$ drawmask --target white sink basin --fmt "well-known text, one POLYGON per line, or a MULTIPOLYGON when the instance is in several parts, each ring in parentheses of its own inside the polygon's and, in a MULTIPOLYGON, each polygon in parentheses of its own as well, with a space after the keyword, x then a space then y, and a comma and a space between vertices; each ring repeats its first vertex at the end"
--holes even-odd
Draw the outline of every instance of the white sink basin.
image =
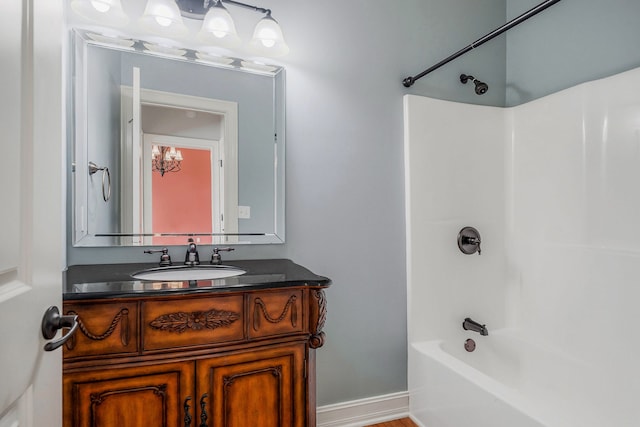
POLYGON ((203 265, 201 266, 182 266, 160 267, 142 271, 132 274, 133 279, 153 281, 176 281, 209 280, 219 279, 241 275, 247 272, 235 267, 216 265, 203 265))

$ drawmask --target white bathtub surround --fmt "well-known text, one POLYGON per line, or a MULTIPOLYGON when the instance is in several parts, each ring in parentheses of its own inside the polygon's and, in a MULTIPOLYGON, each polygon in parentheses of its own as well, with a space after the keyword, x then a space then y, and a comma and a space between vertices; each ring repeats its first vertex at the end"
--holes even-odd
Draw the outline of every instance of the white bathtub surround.
POLYGON ((640 349, 635 319, 640 299, 640 243, 635 231, 640 227, 640 69, 584 84, 508 110, 405 96, 405 138, 406 164, 410 413, 421 423, 430 427, 486 426, 495 427, 601 427, 636 427, 640 418, 640 367, 637 362, 640 349), (482 256, 459 253, 455 240, 460 227, 472 225, 483 235, 482 256), (461 322, 467 316, 488 326, 489 337, 461 330, 461 322), (462 347, 466 337, 477 341, 477 351, 468 354, 462 347), (476 176, 463 179, 463 171, 470 171, 476 176))
POLYGON ((405 96, 405 151, 407 232, 408 288, 408 324, 409 342, 427 340, 450 335, 459 330, 465 316, 489 325, 504 324, 504 305, 501 300, 505 290, 504 227, 504 134, 505 122, 504 111, 500 108, 455 103, 414 96, 405 96), (464 226, 476 227, 482 238, 482 255, 463 255, 457 247, 457 235, 464 226))

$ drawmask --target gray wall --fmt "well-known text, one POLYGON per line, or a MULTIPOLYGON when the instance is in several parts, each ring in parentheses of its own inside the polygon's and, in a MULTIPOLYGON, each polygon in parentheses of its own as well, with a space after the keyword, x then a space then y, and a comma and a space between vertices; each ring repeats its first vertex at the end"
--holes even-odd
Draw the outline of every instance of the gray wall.
MULTIPOLYGON (((406 390, 406 298, 402 95, 410 93, 464 102, 500 105, 504 104, 505 58, 506 47, 504 37, 493 41, 420 80, 409 90, 401 85, 402 78, 418 73, 503 23, 506 11, 505 0, 403 0, 399 3, 382 0, 316 1, 264 0, 285 30, 291 53, 281 61, 287 68, 287 171, 286 182, 287 210, 287 242, 283 245, 240 247, 228 258, 286 257, 334 280, 328 295, 327 342, 317 353, 318 373, 318 404, 322 405, 406 390), (475 95, 472 87, 461 85, 457 77, 463 72, 473 74, 490 85, 490 91, 482 97, 475 95)), ((70 248, 68 252, 68 264, 150 261, 140 248, 70 248)), ((179 258, 184 248, 172 248, 171 253, 179 258)), ((201 248, 201 254, 209 253, 206 248, 201 248)))
MULTIPOLYGON (((637 46, 640 36, 640 0, 563 0, 530 20, 507 32, 507 65, 506 106, 514 106, 587 81, 605 77, 640 66, 640 51, 637 46)), ((507 0, 507 14, 510 19, 538 4, 541 0, 507 0)))
MULTIPOLYGON (((87 106, 87 139, 94 142, 88 150, 88 159, 101 167, 108 167, 111 178, 111 188, 120 188, 120 182, 120 91, 120 63, 119 56, 103 49, 101 52, 90 50, 87 54, 90 59, 87 66, 87 98, 91 100, 101 100, 101 102, 89 102, 87 106)), ((88 223, 88 233, 95 233, 105 229, 110 230, 117 229, 120 219, 120 207, 119 198, 114 195, 105 203, 102 188, 103 172, 99 171, 93 175, 89 175, 87 201, 88 223)))

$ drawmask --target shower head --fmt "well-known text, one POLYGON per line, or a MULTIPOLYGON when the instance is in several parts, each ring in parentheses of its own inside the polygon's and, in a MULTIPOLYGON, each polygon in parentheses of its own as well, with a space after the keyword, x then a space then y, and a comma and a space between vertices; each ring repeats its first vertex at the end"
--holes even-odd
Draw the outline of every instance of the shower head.
POLYGON ((485 94, 488 90, 488 86, 487 84, 476 79, 472 76, 470 75, 462 74, 461 73, 460 78, 461 83, 466 84, 469 80, 473 81, 473 82, 475 86, 475 92, 477 95, 481 95, 485 94))
POLYGON ((474 81, 475 87, 475 91, 477 95, 481 95, 487 92, 488 90, 488 86, 486 83, 476 80, 474 81))

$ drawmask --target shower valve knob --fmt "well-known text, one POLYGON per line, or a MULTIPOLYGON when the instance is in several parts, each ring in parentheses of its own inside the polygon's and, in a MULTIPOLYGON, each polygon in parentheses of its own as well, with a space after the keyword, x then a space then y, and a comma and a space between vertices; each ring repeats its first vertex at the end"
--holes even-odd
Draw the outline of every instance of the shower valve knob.
POLYGON ((481 240, 479 232, 475 228, 471 227, 465 227, 459 232, 457 241, 459 249, 465 254, 469 255, 477 252, 481 256, 481 240))

